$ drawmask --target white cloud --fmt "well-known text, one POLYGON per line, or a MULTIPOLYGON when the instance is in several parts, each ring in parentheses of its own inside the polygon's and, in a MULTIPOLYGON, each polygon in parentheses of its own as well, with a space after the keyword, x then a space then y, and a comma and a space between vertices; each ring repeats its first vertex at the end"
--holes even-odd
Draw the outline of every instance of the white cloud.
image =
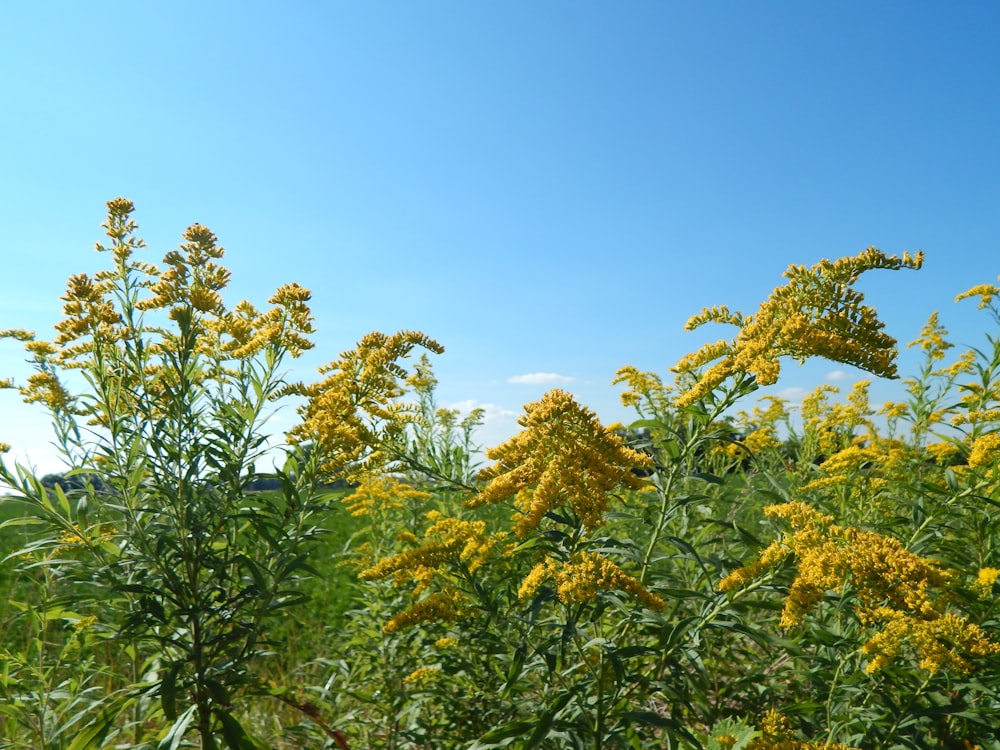
POLYGON ((827 373, 826 378, 829 381, 838 381, 843 380, 849 377, 848 373, 844 371, 840 370, 835 370, 827 373))
POLYGON ((512 376, 507 379, 507 383, 518 384, 546 384, 560 382, 572 382, 575 378, 554 373, 538 372, 512 376))
POLYGON ((484 424, 488 424, 513 420, 517 417, 519 413, 492 403, 482 403, 472 399, 447 404, 446 408, 458 410, 461 414, 467 414, 477 408, 482 409, 484 413, 484 424))

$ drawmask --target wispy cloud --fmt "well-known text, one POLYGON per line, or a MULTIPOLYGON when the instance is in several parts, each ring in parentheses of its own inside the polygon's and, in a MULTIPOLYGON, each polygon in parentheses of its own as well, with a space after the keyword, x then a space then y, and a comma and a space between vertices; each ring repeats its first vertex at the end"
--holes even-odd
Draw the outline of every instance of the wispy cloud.
POLYGON ((826 374, 826 379, 829 381, 838 381, 843 380, 849 377, 848 373, 844 371, 840 370, 835 370, 826 374))
POLYGON ((473 399, 468 399, 460 402, 449 403, 446 408, 458 410, 461 414, 467 414, 474 409, 482 409, 484 417, 484 424, 488 424, 506 421, 513 420, 518 416, 518 412, 503 407, 493 403, 483 403, 473 399))
POLYGON ((507 383, 518 384, 547 384, 561 382, 572 382, 575 378, 555 373, 538 372, 512 376, 507 379, 507 383))

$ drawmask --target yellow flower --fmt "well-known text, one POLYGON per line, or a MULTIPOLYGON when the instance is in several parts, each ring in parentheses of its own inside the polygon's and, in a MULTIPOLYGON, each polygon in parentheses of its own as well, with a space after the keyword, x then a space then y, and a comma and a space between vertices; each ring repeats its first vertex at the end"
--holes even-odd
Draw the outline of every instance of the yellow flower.
POLYGON ((365 477, 352 493, 342 498, 342 502, 352 516, 375 516, 381 511, 403 508, 403 501, 417 501, 431 498, 431 494, 384 476, 365 477))
POLYGON ((777 438, 773 427, 768 427, 755 430, 746 435, 743 441, 744 446, 753 454, 757 454, 780 447, 781 443, 777 438))
POLYGON ((54 373, 46 370, 32 374, 28 377, 26 386, 19 389, 26 403, 42 402, 52 411, 62 411, 70 409, 74 403, 75 399, 65 387, 54 373))
POLYGON ((908 344, 908 348, 918 346, 933 360, 943 359, 947 350, 954 346, 943 338, 948 335, 948 331, 939 323, 938 312, 933 312, 929 317, 918 338, 908 344))
POLYGON ((441 592, 433 593, 414 604, 388 621, 382 630, 387 633, 392 633, 422 622, 445 622, 455 620, 460 614, 461 593, 456 590, 449 589, 441 592))
POLYGON ((322 469, 329 475, 349 473, 357 476, 384 466, 391 459, 379 449, 383 446, 391 446, 405 431, 413 416, 412 410, 397 401, 403 395, 407 372, 399 363, 417 346, 440 354, 442 346, 420 332, 402 331, 390 336, 377 332, 365 335, 355 348, 342 354, 339 359, 319 369, 326 378, 314 384, 291 386, 281 394, 304 396, 308 402, 298 409, 304 420, 289 432, 288 437, 291 443, 313 442, 323 459, 322 469))
POLYGON ((569 562, 556 568, 554 575, 558 598, 565 603, 583 603, 594 599, 598 591, 618 590, 633 596, 648 609, 662 609, 666 604, 661 598, 651 593, 634 578, 626 573, 610 560, 600 555, 586 552, 574 555, 569 562))
POLYGON ((983 596, 988 595, 992 590, 995 583, 1000 575, 1000 569, 990 567, 979 569, 975 586, 980 589, 983 596))
POLYGON ((823 471, 832 474, 858 471, 868 465, 878 462, 882 459, 882 454, 879 450, 872 448, 864 448, 857 446, 851 446, 830 456, 820 464, 823 471))
POLYGON ((662 417, 669 412, 671 387, 663 385, 661 378, 654 373, 640 371, 631 365, 619 369, 611 385, 625 384, 628 388, 620 397, 622 404, 627 407, 634 407, 642 416, 653 417, 662 417))
POLYGON ((779 359, 785 355, 799 361, 816 356, 853 365, 879 376, 896 377, 896 341, 885 333, 874 309, 863 304, 864 295, 852 287, 862 272, 874 269, 920 268, 923 255, 888 256, 871 247, 856 256, 843 258, 833 262, 823 260, 811 267, 790 266, 785 273, 788 283, 774 291, 754 315, 744 316, 722 307, 708 309, 688 322, 687 329, 691 330, 708 322, 722 322, 737 325, 739 330, 731 342, 716 342, 681 360, 674 368, 679 373, 689 372, 715 361, 712 366, 700 374, 677 399, 677 406, 687 406, 705 396, 727 379, 738 374, 753 375, 760 386, 776 383, 780 370, 779 359))
POLYGON ((993 466, 1000 460, 1000 433, 989 433, 979 438, 974 442, 968 458, 968 466, 976 468, 981 468, 993 466))
POLYGON ((418 668, 403 678, 403 683, 411 686, 424 684, 440 677, 441 673, 440 666, 437 665, 433 666, 424 666, 418 668))
POLYGON ((962 452, 955 443, 941 442, 929 443, 924 449, 932 458, 936 463, 943 464, 947 464, 962 452))
POLYGON ((864 645, 862 650, 871 657, 868 672, 880 670, 900 654, 907 643, 919 654, 921 668, 932 672, 945 667, 964 673, 972 668, 972 659, 1000 652, 1000 647, 983 630, 960 615, 943 611, 942 596, 935 596, 934 591, 946 591, 954 576, 933 561, 913 554, 894 538, 856 528, 835 526, 832 518, 798 501, 764 508, 767 515, 786 519, 793 533, 773 543, 757 561, 730 574, 718 587, 724 591, 743 585, 792 553, 799 565, 787 597, 781 621, 786 628, 797 624, 831 590, 843 593, 850 589, 856 598, 855 611, 862 625, 881 627, 864 645))
POLYGON ((993 298, 1000 294, 1000 287, 992 284, 980 284, 956 296, 955 301, 957 302, 964 299, 978 296, 981 299, 977 309, 986 309, 991 305, 993 298))
POLYGON ((576 403, 572 396, 560 390, 552 390, 538 401, 525 406, 525 415, 518 420, 523 430, 505 443, 485 453, 497 463, 479 473, 479 478, 488 481, 487 487, 466 503, 469 508, 512 500, 520 515, 515 530, 521 536, 538 527, 546 514, 559 508, 570 508, 588 530, 603 524, 603 516, 612 501, 612 493, 623 487, 638 489, 645 483, 631 471, 632 467, 650 467, 652 461, 649 457, 626 447, 618 436, 603 427, 592 411, 576 403))

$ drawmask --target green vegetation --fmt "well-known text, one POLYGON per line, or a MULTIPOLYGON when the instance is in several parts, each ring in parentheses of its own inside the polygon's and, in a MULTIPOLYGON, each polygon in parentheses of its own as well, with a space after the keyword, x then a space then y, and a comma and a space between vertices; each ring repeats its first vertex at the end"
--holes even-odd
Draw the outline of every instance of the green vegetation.
MULTIPOLYGON (((837 261, 789 269, 784 283, 751 316, 713 307, 690 322, 732 324, 736 335, 683 358, 671 380, 624 366, 614 381, 638 417, 631 426, 603 426, 594 413, 558 389, 525 406, 518 435, 486 452, 486 468, 474 467, 475 431, 482 418, 438 408, 432 365, 418 350, 442 350, 421 332, 370 333, 322 370, 316 383, 286 382, 281 363, 310 347, 309 293, 294 284, 280 287, 263 313, 246 301, 228 309, 221 297, 229 277, 213 234, 195 225, 159 268, 141 259, 129 201, 108 204, 109 270, 70 278, 63 321, 51 343, 15 329, 36 369, 20 394, 48 411, 72 472, 45 482, 4 463, 0 539, 5 553, 0 661, 0 748, 445 748, 588 749, 1000 748, 995 726, 1000 704, 997 586, 1000 567, 1000 334, 987 334, 983 348, 956 353, 933 316, 916 342, 926 358, 919 374, 903 379, 903 402, 874 406, 863 381, 846 394, 821 386, 797 406, 757 392, 779 378, 782 358, 824 357, 895 378, 895 343, 853 285, 865 271, 919 269, 921 257, 891 257, 873 249, 837 261), (283 468, 264 474, 266 413, 289 398, 302 418, 288 434, 283 468)), ((999 327, 995 285, 968 291, 999 327)))

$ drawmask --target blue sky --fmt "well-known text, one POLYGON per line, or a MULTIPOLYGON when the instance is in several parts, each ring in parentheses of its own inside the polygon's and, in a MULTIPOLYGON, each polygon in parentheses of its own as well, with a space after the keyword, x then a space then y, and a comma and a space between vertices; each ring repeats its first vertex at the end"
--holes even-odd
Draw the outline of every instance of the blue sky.
MULTIPOLYGON (((683 333, 684 321, 704 306, 724 303, 749 313, 779 283, 786 265, 854 254, 872 244, 888 252, 926 251, 923 271, 873 274, 861 286, 901 343, 911 340, 934 309, 962 343, 977 344, 989 321, 969 302, 953 305, 954 294, 1000 274, 1000 48, 996 43, 1000 7, 993 3, 606 2, 178 2, 41 2, 1 4, 0 244, 6 281, 0 303, 0 327, 32 327, 45 338, 60 315, 58 298, 69 274, 101 268, 93 243, 100 240, 105 201, 119 195, 131 198, 153 261, 175 246, 186 225, 203 222, 220 236, 234 280, 230 299, 262 302, 279 283, 295 280, 313 290, 318 347, 296 365, 302 378, 373 329, 419 328, 448 348, 436 361, 443 404, 486 405, 491 418, 480 439, 491 444, 511 433, 520 407, 554 385, 571 391, 608 421, 627 418, 609 381, 624 363, 664 373, 686 351, 731 332, 683 333)), ((0 407, 0 439, 16 444, 12 457, 50 468, 44 420, 7 392, 0 407)), ((845 387, 863 375, 829 363, 788 367, 777 390, 795 394, 832 376, 845 387)), ((1 374, 25 375, 18 347, 0 343, 1 374)), ((891 398, 894 386, 884 383, 874 393, 891 398)))

